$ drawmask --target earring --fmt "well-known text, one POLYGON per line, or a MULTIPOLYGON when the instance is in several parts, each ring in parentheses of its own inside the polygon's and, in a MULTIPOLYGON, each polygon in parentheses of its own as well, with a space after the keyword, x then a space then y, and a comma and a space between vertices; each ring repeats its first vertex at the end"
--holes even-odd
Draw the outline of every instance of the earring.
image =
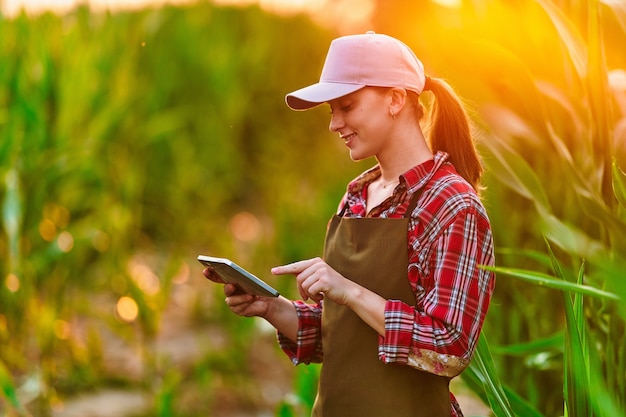
POLYGON ((396 119, 396 115, 394 111, 390 109, 390 111, 389 111, 392 118, 394 120, 396 119))

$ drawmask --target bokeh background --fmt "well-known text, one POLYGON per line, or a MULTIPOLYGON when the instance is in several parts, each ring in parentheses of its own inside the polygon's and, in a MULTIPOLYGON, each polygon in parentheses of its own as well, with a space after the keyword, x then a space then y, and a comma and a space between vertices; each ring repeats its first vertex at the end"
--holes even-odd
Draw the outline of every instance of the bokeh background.
POLYGON ((292 112, 284 106, 284 94, 317 80, 330 41, 336 36, 373 30, 401 38, 416 51, 430 75, 447 79, 467 101, 480 139, 479 145, 487 170, 483 197, 492 221, 498 256, 497 288, 475 361, 453 385, 472 416, 626 416, 626 175, 626 3, 620 0, 328 1, 191 1, 115 4, 111 1, 28 3, 3 0, 0 25, 0 416, 307 416, 315 391, 318 366, 292 366, 276 345, 274 332, 260 320, 235 317, 225 308, 221 287, 205 281, 195 257, 200 253, 228 257, 270 282, 287 296, 297 297, 292 278, 270 276, 271 266, 320 255, 326 224, 350 179, 375 162, 351 162, 342 143, 327 130, 328 109, 323 106, 308 112, 292 112))

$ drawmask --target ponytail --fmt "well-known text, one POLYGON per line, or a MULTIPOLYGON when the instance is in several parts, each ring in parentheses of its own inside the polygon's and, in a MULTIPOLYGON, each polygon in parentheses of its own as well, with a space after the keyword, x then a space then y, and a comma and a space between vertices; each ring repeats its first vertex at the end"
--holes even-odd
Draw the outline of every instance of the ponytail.
POLYGON ((468 115, 460 99, 449 84, 441 79, 427 77, 425 89, 431 91, 435 98, 430 111, 428 139, 433 152, 443 151, 449 154, 449 160, 454 166, 457 172, 478 192, 480 187, 480 181, 483 170, 473 139, 468 115))

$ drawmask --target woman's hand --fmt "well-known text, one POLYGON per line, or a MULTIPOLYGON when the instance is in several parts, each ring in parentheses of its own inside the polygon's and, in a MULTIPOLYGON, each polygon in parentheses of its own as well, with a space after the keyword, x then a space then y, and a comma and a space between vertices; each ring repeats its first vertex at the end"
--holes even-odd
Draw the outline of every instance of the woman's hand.
POLYGON ((298 321, 296 310, 291 301, 282 296, 276 297, 264 297, 247 294, 234 284, 226 283, 213 271, 209 268, 204 268, 203 275, 208 279, 217 283, 224 283, 224 292, 226 296, 225 302, 233 313, 241 316, 250 317, 257 316, 263 318, 271 324, 280 332, 296 343, 297 339, 298 321))
POLYGON ((226 296, 225 302, 231 310, 234 313, 241 316, 249 317, 256 316, 265 317, 269 310, 269 303, 272 298, 252 295, 244 292, 234 284, 226 283, 210 268, 205 268, 203 271, 203 275, 208 279, 214 282, 224 284, 224 292, 226 296))
POLYGON ((350 296, 361 287, 344 277, 323 261, 320 257, 301 261, 286 265, 273 268, 271 272, 276 275, 289 274, 296 275, 298 288, 300 294, 303 300, 311 299, 317 303, 324 298, 328 298, 338 304, 344 305, 348 303, 350 296))
POLYGON ((304 300, 310 298, 316 302, 327 298, 338 304, 347 306, 351 309, 364 321, 381 335, 385 337, 385 324, 384 315, 386 300, 379 295, 357 284, 341 275, 320 258, 305 260, 286 265, 272 268, 272 273, 276 275, 287 274, 292 274, 296 275, 299 292, 304 300))

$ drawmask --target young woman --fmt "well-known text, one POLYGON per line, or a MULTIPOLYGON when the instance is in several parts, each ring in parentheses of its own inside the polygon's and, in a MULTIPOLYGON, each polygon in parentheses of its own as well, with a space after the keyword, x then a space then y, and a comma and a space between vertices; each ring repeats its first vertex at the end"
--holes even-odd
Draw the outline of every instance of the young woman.
MULTIPOLYGON (((458 97, 446 82, 425 76, 422 64, 404 43, 387 35, 369 33, 336 38, 331 44, 319 82, 286 95, 288 107, 302 111, 327 102, 332 112, 330 127, 344 141, 354 161, 375 156, 377 164, 349 183, 346 193, 328 227, 323 258, 315 258, 273 268, 272 274, 295 274, 302 301, 291 301, 285 298, 265 298, 244 294, 231 284, 225 284, 226 303, 236 315, 263 317, 277 329, 280 345, 294 363, 323 362, 313 416, 407 416, 462 416, 461 410, 449 389, 449 381, 469 365, 495 285, 495 276, 479 266, 494 264, 492 236, 488 217, 478 195, 482 170, 473 142, 467 115, 458 97), (435 96, 428 123, 428 141, 422 132, 423 107, 418 98, 426 90, 435 96)), ((208 269, 203 272, 210 280, 219 281, 208 269)))

